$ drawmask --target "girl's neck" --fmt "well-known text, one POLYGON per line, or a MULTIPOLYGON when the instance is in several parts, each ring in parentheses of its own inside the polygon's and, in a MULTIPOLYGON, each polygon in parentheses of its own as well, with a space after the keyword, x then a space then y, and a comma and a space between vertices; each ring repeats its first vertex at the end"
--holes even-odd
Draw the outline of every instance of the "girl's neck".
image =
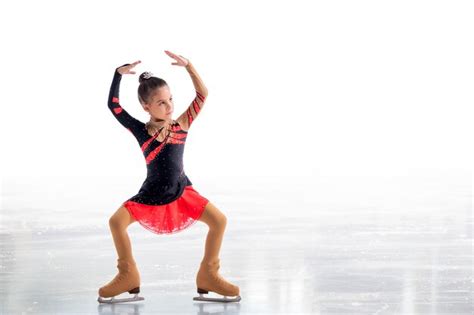
POLYGON ((173 120, 169 119, 170 120, 166 119, 154 118, 150 117, 150 122, 152 122, 154 124, 163 125, 167 123, 167 122, 171 122, 173 120))

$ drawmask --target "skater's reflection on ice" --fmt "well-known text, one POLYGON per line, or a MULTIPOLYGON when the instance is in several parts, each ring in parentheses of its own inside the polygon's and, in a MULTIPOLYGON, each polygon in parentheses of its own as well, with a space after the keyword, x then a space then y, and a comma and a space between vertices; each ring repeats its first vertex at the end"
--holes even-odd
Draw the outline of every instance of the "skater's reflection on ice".
POLYGON ((114 315, 118 314, 125 315, 140 315, 140 310, 142 310, 145 304, 141 303, 133 304, 129 304, 123 303, 125 304, 99 304, 98 307, 98 314, 101 315, 114 315))
POLYGON ((199 309, 198 310, 196 314, 199 315, 203 315, 224 314, 240 314, 240 308, 241 304, 239 303, 230 303, 208 302, 203 302, 201 303, 194 303, 194 306, 199 309))
MULTIPOLYGON (((228 314, 240 314, 240 303, 230 303, 208 302, 202 302, 200 303, 195 303, 193 304, 196 309, 196 314, 199 315, 228 314)), ((143 303, 130 304, 126 303, 118 303, 116 304, 98 304, 98 315, 140 315, 140 311, 145 307, 143 303)))

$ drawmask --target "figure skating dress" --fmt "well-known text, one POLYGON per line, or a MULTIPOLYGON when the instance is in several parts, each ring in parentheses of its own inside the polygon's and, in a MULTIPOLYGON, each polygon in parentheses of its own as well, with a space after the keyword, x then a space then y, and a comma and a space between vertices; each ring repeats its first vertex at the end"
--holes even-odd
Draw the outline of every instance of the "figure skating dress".
MULTIPOLYGON (((186 175, 183 166, 183 154, 188 131, 183 130, 178 120, 173 120, 169 123, 166 137, 162 141, 158 141, 158 131, 153 137, 148 134, 145 124, 131 116, 126 110, 121 107, 119 100, 119 89, 122 76, 116 69, 115 71, 108 100, 108 106, 115 118, 126 128, 131 132, 138 142, 145 158, 147 169, 147 176, 138 193, 123 203, 133 218, 146 228, 157 234, 169 234, 183 230, 198 220, 209 200, 201 195, 192 187, 192 183, 186 175)), ((205 98, 196 91, 196 96, 184 114, 180 116, 187 120, 188 129, 204 104, 205 98)))

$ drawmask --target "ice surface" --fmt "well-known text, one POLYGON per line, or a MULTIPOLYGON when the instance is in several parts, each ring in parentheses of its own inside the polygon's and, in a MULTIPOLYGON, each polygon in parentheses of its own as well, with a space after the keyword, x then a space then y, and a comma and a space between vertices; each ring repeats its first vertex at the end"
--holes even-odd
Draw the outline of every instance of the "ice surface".
POLYGON ((181 233, 164 236, 156 235, 135 224, 129 228, 133 249, 142 277, 142 294, 146 301, 127 305, 98 305, 96 290, 115 275, 116 256, 108 226, 108 218, 124 200, 136 193, 142 178, 101 178, 73 177, 4 179, 0 223, 0 314, 302 314, 473 314, 472 184, 470 175, 427 175, 421 176, 377 177, 248 178, 192 179, 195 189, 208 198, 228 216, 228 224, 221 253, 221 275, 240 286, 242 299, 239 304, 198 303, 191 300, 196 295, 194 277, 203 254, 206 226, 199 222, 181 233))

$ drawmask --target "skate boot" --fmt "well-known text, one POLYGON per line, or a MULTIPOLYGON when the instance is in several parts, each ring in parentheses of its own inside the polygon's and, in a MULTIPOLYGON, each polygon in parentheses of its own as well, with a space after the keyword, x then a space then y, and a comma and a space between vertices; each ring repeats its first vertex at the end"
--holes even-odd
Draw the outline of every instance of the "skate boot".
POLYGON ((100 288, 98 292, 99 296, 98 301, 100 303, 113 303, 130 302, 144 300, 144 298, 137 295, 140 291, 140 276, 137 268, 135 262, 123 260, 119 259, 117 267, 119 269, 119 273, 115 277, 114 279, 104 286, 100 288), (114 297, 125 292, 132 294, 136 294, 131 298, 115 299, 114 297), (103 299, 105 298, 111 298, 109 299, 103 299))
POLYGON ((219 258, 215 261, 210 263, 201 263, 196 279, 197 291, 199 293, 199 297, 194 297, 193 300, 200 301, 227 302, 237 302, 241 300, 241 297, 239 295, 239 287, 236 286, 228 282, 219 275, 218 271, 220 267, 219 262, 219 258), (203 294, 208 294, 209 291, 225 296, 222 298, 216 298, 204 297, 203 294), (227 298, 230 296, 231 298, 227 298))

